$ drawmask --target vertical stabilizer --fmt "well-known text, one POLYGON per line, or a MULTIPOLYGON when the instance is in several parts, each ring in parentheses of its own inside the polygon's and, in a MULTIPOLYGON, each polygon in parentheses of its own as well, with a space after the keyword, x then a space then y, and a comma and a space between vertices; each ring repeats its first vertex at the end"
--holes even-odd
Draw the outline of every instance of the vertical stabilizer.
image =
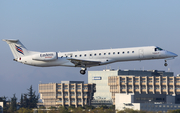
POLYGON ((19 40, 9 39, 3 39, 3 41, 7 42, 7 43, 9 46, 12 52, 15 59, 20 58, 18 57, 22 57, 30 54, 29 53, 29 52, 25 47, 19 40))

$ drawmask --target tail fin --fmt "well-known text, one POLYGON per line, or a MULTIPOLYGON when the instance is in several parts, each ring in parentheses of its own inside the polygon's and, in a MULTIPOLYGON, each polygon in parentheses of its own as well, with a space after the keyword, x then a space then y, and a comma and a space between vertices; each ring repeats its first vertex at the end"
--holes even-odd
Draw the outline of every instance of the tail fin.
POLYGON ((25 47, 19 40, 9 39, 3 39, 3 41, 8 42, 6 43, 10 45, 9 46, 12 52, 15 59, 20 58, 18 57, 22 57, 30 54, 29 53, 29 52, 25 47))

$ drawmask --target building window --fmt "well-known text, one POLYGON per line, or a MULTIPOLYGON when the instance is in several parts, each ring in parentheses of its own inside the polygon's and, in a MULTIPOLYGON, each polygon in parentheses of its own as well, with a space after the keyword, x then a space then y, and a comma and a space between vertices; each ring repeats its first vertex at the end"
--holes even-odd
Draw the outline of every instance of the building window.
POLYGON ((81 93, 77 93, 77 96, 81 96, 81 93))
POLYGON ((71 95, 69 96, 75 96, 74 92, 73 92, 69 94, 71 95))

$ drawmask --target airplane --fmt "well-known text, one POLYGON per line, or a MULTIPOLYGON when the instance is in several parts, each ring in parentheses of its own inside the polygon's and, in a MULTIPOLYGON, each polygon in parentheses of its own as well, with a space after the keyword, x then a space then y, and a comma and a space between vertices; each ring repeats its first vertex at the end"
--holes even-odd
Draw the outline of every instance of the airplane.
POLYGON ((86 72, 87 68, 91 67, 96 66, 104 65, 117 62, 130 61, 153 60, 151 59, 165 59, 165 63, 164 66, 167 66, 167 59, 172 59, 178 56, 178 55, 172 52, 168 51, 156 46, 137 47, 127 48, 108 49, 96 50, 82 51, 66 52, 43 52, 29 51, 19 40, 15 39, 4 39, 2 40, 8 43, 6 44, 9 44, 11 50, 14 57, 14 59, 13 60, 21 63, 33 66, 43 67, 58 66, 78 67, 82 67, 81 68, 80 72, 83 76, 86 72))

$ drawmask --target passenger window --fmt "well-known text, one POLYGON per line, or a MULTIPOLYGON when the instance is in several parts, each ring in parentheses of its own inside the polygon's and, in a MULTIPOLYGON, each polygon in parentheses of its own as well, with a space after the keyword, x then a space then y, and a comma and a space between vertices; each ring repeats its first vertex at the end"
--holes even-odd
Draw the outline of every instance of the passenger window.
POLYGON ((92 56, 92 54, 89 55, 92 56))
POLYGON ((126 52, 129 53, 129 52, 130 51, 126 52))
POLYGON ((98 54, 101 55, 101 53, 98 54))
POLYGON ((96 54, 93 55, 96 56, 96 54))
POLYGON ((106 53, 103 54, 106 55, 106 53))
POLYGON ((115 54, 115 52, 112 53, 115 54))
POLYGON ((80 56, 81 58, 81 55, 80 56))
POLYGON ((109 53, 108 53, 109 55, 111 54, 109 53))
POLYGON ((69 56, 72 57, 72 56, 73 55, 69 56))
POLYGON ((83 55, 86 57, 86 54, 83 55))
POLYGON ((120 52, 117 53, 120 54, 120 52))
POLYGON ((63 56, 60 57, 63 58, 63 56))
POLYGON ((134 53, 134 51, 131 52, 134 53))
POLYGON ((123 54, 125 53, 124 51, 123 54))
POLYGON ((77 55, 74 56, 77 57, 77 55))

